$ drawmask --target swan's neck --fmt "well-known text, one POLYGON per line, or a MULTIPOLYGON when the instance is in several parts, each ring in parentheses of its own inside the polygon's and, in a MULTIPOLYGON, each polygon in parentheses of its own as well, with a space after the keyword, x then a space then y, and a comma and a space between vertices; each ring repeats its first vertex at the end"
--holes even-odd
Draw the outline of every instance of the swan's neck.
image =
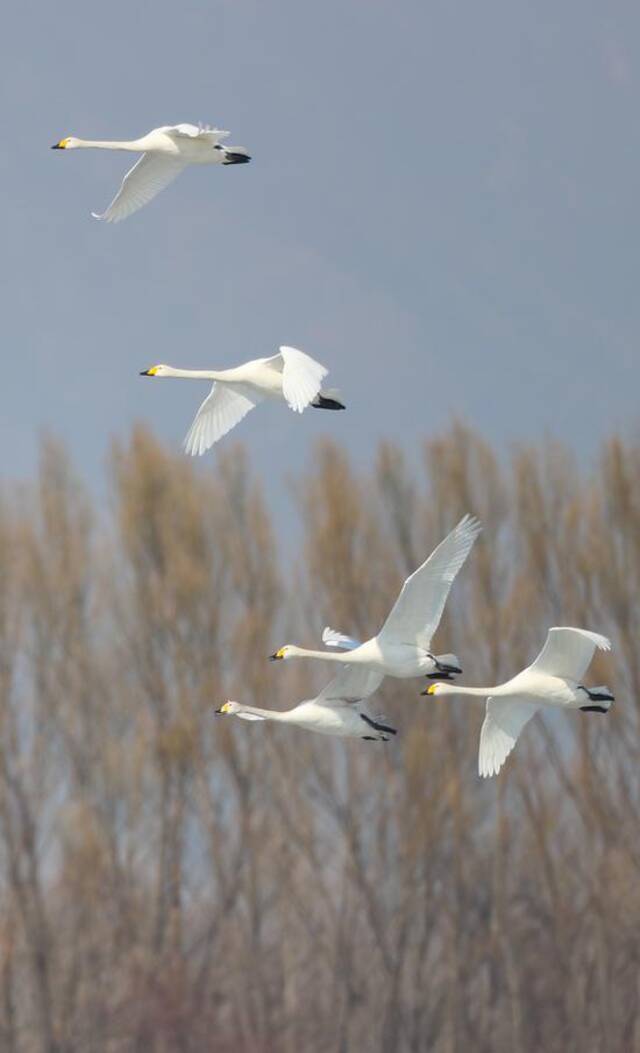
POLYGON ((499 692, 499 688, 487 687, 469 687, 452 683, 439 683, 437 698, 446 695, 458 696, 463 695, 471 697, 478 697, 485 698, 490 695, 494 695, 499 692))
POLYGON ((163 373, 161 375, 166 377, 185 378, 209 380, 221 380, 225 379, 226 371, 204 370, 193 370, 183 369, 166 366, 163 373))
POLYGON ((240 712, 242 712, 256 716, 266 720, 279 721, 287 720, 288 712, 277 711, 246 705, 242 705, 240 712))
POLYGON ((313 650, 303 648, 291 645, 291 657, 306 657, 317 658, 328 661, 344 663, 353 661, 352 653, 348 652, 340 652, 313 650))
POLYGON ((75 139, 75 148, 97 148, 113 150, 133 151, 138 152, 145 149, 144 140, 118 141, 107 141, 75 139))

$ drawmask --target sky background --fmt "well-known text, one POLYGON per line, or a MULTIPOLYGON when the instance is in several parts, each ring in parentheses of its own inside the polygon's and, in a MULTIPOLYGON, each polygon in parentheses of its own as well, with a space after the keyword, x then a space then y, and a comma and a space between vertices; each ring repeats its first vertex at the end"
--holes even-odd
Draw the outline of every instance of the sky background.
POLYGON ((311 451, 318 434, 330 432, 366 464, 379 437, 393 437, 409 452, 458 415, 500 447, 549 434, 569 442, 588 464, 602 438, 616 429, 637 436, 639 363, 640 9, 633 3, 422 0, 418 2, 261 0, 155 3, 21 0, 4 13, 0 69, 5 116, 0 168, 3 209, 3 368, 0 472, 13 479, 32 475, 43 430, 67 441, 88 484, 101 480, 107 445, 141 419, 178 450, 206 386, 138 378, 139 370, 159 362, 194 368, 221 368, 274 352, 281 342, 301 347, 328 366, 348 405, 348 413, 292 415, 279 405, 261 407, 237 428, 276 499, 287 476, 312 466, 311 451), (60 137, 132 138, 160 125, 182 121, 216 123, 253 154, 250 166, 189 170, 146 209, 110 227, 89 217, 109 203, 132 159, 123 153, 49 151, 60 137))

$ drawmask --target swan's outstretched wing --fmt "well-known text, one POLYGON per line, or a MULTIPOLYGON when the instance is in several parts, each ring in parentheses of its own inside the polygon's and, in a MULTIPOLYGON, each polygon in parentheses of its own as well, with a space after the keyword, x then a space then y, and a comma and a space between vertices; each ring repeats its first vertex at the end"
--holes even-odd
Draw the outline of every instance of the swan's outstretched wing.
POLYGON ((508 756, 512 750, 523 728, 534 715, 540 707, 535 703, 519 698, 504 699, 488 697, 486 705, 486 715, 481 729, 478 764, 478 769, 480 777, 488 777, 498 774, 508 756))
POLYGON ((345 650, 352 650, 361 646, 361 641, 343 634, 327 626, 324 629, 322 635, 322 642, 328 647, 341 648, 345 650))
POLYGON ((282 384, 284 397, 290 408, 295 411, 301 413, 316 397, 320 391, 322 381, 328 372, 326 368, 305 353, 292 347, 281 346, 278 354, 265 361, 282 373, 282 384))
POLYGON ((181 160, 154 153, 145 153, 126 174, 116 196, 103 214, 91 213, 95 218, 111 222, 118 222, 127 217, 145 205, 174 180, 183 170, 185 165, 181 160))
POLYGON ((185 453, 193 455, 201 455, 230 430, 260 401, 260 396, 252 389, 250 393, 240 390, 238 386, 230 387, 226 384, 215 382, 210 393, 200 406, 184 442, 185 453))
POLYGON ((378 688, 384 677, 382 673, 362 667, 354 666, 345 666, 340 671, 318 695, 316 701, 326 705, 350 703, 357 703, 370 696, 378 688))
POLYGON ((467 514, 417 570, 406 580, 398 597, 378 636, 380 642, 416 644, 428 650, 441 618, 453 581, 461 568, 482 528, 478 520, 467 514))
POLYGON ((195 125, 187 123, 182 123, 174 126, 166 126, 161 130, 175 138, 181 138, 202 139, 208 141, 213 145, 228 137, 230 133, 207 125, 195 125))
POLYGON ((570 627, 554 627, 549 629, 546 641, 540 653, 529 668, 537 672, 569 679, 580 682, 593 658, 596 648, 606 651, 610 650, 611 644, 606 637, 583 629, 570 627))

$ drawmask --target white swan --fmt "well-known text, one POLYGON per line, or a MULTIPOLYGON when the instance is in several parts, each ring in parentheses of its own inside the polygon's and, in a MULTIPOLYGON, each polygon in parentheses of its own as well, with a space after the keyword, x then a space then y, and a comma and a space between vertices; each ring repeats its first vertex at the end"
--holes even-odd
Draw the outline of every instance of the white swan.
POLYGON ((461 672, 456 655, 434 656, 431 652, 431 641, 440 621, 452 584, 481 530, 479 521, 467 514, 426 560, 405 582, 394 606, 378 635, 362 643, 328 628, 323 632, 323 640, 329 647, 344 646, 346 651, 315 651, 287 644, 270 656, 271 660, 310 657, 350 665, 361 665, 389 676, 407 678, 423 675, 445 678, 461 672))
POLYGON ((363 668, 345 668, 339 672, 316 698, 304 701, 289 711, 275 711, 244 705, 234 701, 226 701, 216 712, 220 714, 234 715, 249 721, 269 720, 292 725, 322 734, 343 737, 355 737, 369 740, 386 741, 397 731, 380 718, 373 718, 362 707, 361 702, 376 690, 382 679, 382 674, 363 668))
POLYGON ((465 687, 458 684, 433 683, 421 693, 438 697, 452 694, 487 698, 485 719, 481 730, 478 767, 480 776, 487 777, 498 773, 515 744, 521 731, 541 706, 549 706, 586 711, 607 712, 615 698, 608 687, 587 688, 580 683, 597 649, 610 651, 610 642, 606 637, 580 628, 554 627, 549 630, 544 647, 533 663, 510 680, 498 686, 483 688, 465 687))
POLYGON ((222 370, 190 370, 174 368, 167 365, 157 365, 141 372, 141 376, 201 379, 214 381, 211 391, 198 410, 184 443, 185 451, 192 455, 201 455, 237 424, 252 409, 265 398, 283 399, 292 410, 301 413, 309 404, 315 408, 338 410, 346 408, 335 396, 335 392, 321 392, 321 382, 329 371, 303 351, 283 345, 275 356, 250 361, 238 367, 222 370))
POLYGON ((189 164, 238 164, 250 161, 250 156, 243 147, 224 147, 221 142, 229 133, 218 129, 184 123, 173 126, 164 126, 153 130, 137 139, 126 141, 98 141, 67 137, 54 144, 53 149, 93 148, 139 152, 143 155, 126 174, 117 194, 103 214, 91 213, 95 218, 117 223, 144 206, 179 175, 189 164))

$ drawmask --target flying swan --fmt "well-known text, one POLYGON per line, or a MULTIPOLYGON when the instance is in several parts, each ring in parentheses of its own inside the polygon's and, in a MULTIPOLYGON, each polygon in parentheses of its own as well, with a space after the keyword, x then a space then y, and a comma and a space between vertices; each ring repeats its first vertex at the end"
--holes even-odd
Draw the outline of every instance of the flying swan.
POLYGON ((226 701, 216 712, 220 714, 233 715, 245 720, 254 721, 271 720, 326 735, 357 738, 379 741, 388 741, 389 737, 396 734, 396 729, 383 722, 384 717, 373 718, 362 708, 362 701, 375 691, 383 679, 382 674, 363 668, 342 668, 316 698, 304 701, 288 711, 276 711, 244 705, 234 701, 226 701))
POLYGON ((481 529, 480 521, 467 514, 425 561, 405 582, 395 604, 378 635, 363 643, 327 627, 323 634, 323 642, 329 647, 346 649, 317 651, 286 644, 270 656, 271 660, 309 657, 350 665, 362 666, 388 676, 407 678, 423 675, 449 678, 461 672, 458 658, 451 654, 434 656, 431 651, 431 640, 439 624, 453 581, 464 563, 481 529))
POLYGON ((549 706, 593 712, 606 713, 615 699, 607 686, 587 688, 581 682, 597 648, 604 651, 610 650, 610 642, 606 637, 583 629, 570 627, 555 627, 549 629, 544 647, 533 663, 510 680, 495 687, 478 688, 442 683, 432 683, 421 693, 438 697, 452 694, 486 698, 486 714, 480 737, 478 769, 481 777, 497 775, 514 746, 520 733, 541 706, 549 706))
POLYGON ((321 392, 321 382, 329 371, 305 353, 295 348, 282 346, 274 357, 253 360, 234 368, 222 370, 187 370, 159 364, 141 372, 141 376, 187 378, 215 381, 211 391, 198 410, 184 443, 185 452, 192 455, 201 455, 244 418, 246 414, 265 398, 283 399, 293 411, 301 413, 309 405, 320 409, 341 410, 345 408, 333 392, 321 392))
POLYGON ((159 127, 137 139, 121 141, 98 141, 67 137, 54 144, 52 149, 94 148, 138 152, 143 154, 126 174, 115 198, 102 214, 92 213, 94 218, 114 222, 121 221, 145 205, 167 186, 190 164, 221 164, 226 165, 246 163, 251 159, 245 148, 224 146, 220 143, 230 133, 214 128, 183 123, 173 126, 159 127))

